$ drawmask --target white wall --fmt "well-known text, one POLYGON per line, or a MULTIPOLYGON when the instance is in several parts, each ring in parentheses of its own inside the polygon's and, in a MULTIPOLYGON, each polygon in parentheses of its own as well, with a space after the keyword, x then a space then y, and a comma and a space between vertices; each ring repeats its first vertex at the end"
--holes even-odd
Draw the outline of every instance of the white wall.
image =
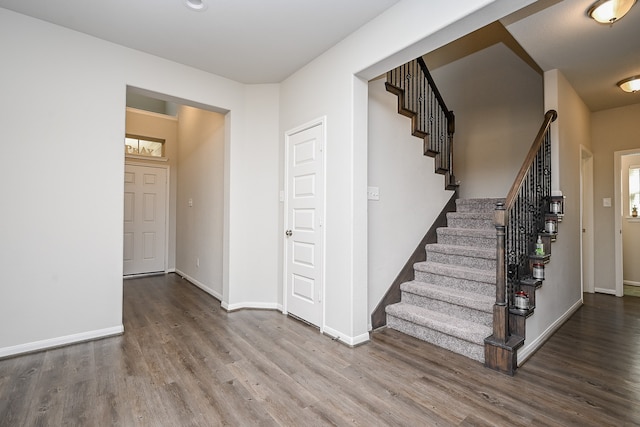
POLYGON ((177 209, 176 270, 191 281, 219 299, 223 299, 223 241, 224 223, 224 159, 225 119, 223 114, 181 105, 178 115, 178 130, 177 209))
POLYGON ((564 219, 559 225, 557 241, 552 244, 551 259, 545 270, 545 280, 543 286, 536 291, 536 309, 534 315, 527 319, 525 345, 518 353, 518 360, 521 364, 547 338, 582 304, 580 245, 580 179, 581 157, 580 144, 591 150, 590 119, 590 112, 563 75, 557 70, 545 71, 545 110, 553 109, 557 111, 558 117, 552 125, 552 162, 556 164, 559 170, 557 179, 559 187, 551 190, 561 190, 566 197, 564 219))
POLYGON ((122 332, 122 242, 124 154, 121 141, 125 131, 125 92, 128 85, 188 101, 194 106, 230 111, 225 122, 225 223, 224 260, 229 263, 223 297, 229 305, 243 303, 256 286, 260 289, 259 297, 278 294, 274 272, 249 271, 240 260, 254 259, 274 252, 273 231, 278 220, 277 199, 268 206, 253 205, 250 211, 247 206, 252 194, 272 193, 278 182, 277 143, 277 100, 274 88, 268 88, 269 113, 255 110, 266 99, 261 91, 235 82, 5 10, 0 8, 0 55, 4 61, 0 69, 1 117, 0 136, 6 161, 0 171, 4 204, 0 226, 0 265, 4 273, 0 296, 0 356, 122 332), (247 168, 247 158, 256 144, 256 134, 263 141, 257 152, 266 162, 252 160, 247 168))
POLYGON ((460 182, 459 194, 461 198, 488 197, 506 197, 543 120, 543 83, 540 75, 503 44, 499 43, 432 71, 432 75, 449 109, 453 110, 456 118, 456 131, 454 137, 454 174, 460 182))
POLYGON ((594 191, 595 257, 597 261, 595 267, 595 288, 603 292, 615 293, 615 243, 614 239, 615 225, 615 213, 614 207, 603 207, 603 198, 611 198, 613 205, 614 197, 614 152, 621 151, 640 149, 640 139, 638 135, 638 123, 640 119, 640 104, 633 105, 591 113, 592 150, 594 155, 594 191))
MULTIPOLYGON (((349 344, 355 344, 368 340, 367 249, 367 202, 366 198, 367 176, 367 81, 398 65, 430 51, 528 4, 533 1, 469 0, 463 2, 403 0, 282 82, 280 120, 280 134, 322 116, 327 116, 326 177, 326 265, 324 302, 326 311, 324 331, 349 344)), ((280 187, 284 188, 281 175, 280 187)))
MULTIPOLYGON (((131 108, 126 108, 126 132, 129 134, 165 139, 164 150, 164 156, 168 158, 166 162, 161 164, 169 166, 170 175, 169 190, 169 215, 167 219, 169 223, 167 240, 168 252, 168 261, 167 270, 171 271, 175 270, 176 264, 176 204, 177 190, 178 140, 177 128, 178 124, 176 117, 161 114, 157 114, 131 108)), ((157 165, 157 161, 148 161, 136 158, 135 162, 149 163, 157 165)))
POLYGON ((368 186, 379 187, 380 197, 378 201, 368 200, 368 313, 372 313, 398 274, 454 192, 445 190, 445 177, 434 172, 434 159, 423 155, 423 140, 411 135, 411 119, 397 113, 397 96, 386 91, 383 77, 369 82, 368 129, 368 186))
POLYGON ((243 143, 232 146, 232 156, 236 173, 229 177, 233 204, 230 219, 237 217, 246 219, 230 230, 231 256, 229 260, 230 277, 228 281, 229 287, 229 301, 222 306, 230 310, 243 307, 266 308, 281 308, 281 299, 282 281, 278 279, 278 272, 281 267, 278 245, 284 238, 284 231, 278 232, 278 221, 282 206, 279 202, 279 189, 278 185, 282 159, 279 155, 278 125, 279 121, 279 85, 246 85, 244 96, 244 112, 247 118, 247 124, 244 130, 243 143))
POLYGON ((223 305, 232 308, 250 306, 255 297, 266 306, 277 306, 282 281, 280 240, 283 222, 275 189, 283 187, 283 134, 287 130, 326 114, 328 121, 327 167, 326 330, 353 344, 367 340, 367 154, 367 80, 397 65, 440 46, 528 4, 534 0, 467 0, 463 2, 404 0, 285 80, 278 95, 278 86, 246 86, 233 81, 5 10, 0 8, 0 90, 2 94, 0 138, 7 161, 0 173, 5 204, 0 230, 0 260, 5 275, 0 292, 0 324, 5 325, 0 331, 0 356, 122 332, 122 178, 124 169, 125 95, 127 85, 165 96, 163 100, 225 113, 223 277, 223 305), (266 271, 247 267, 248 260, 259 260, 261 266, 277 259, 266 271))

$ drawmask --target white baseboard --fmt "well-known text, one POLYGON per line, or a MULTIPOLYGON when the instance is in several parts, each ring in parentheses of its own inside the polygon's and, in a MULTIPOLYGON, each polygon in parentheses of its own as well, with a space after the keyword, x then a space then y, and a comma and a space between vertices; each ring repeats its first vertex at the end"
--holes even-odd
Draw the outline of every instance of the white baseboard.
POLYGON ((43 340, 27 343, 9 347, 0 348, 0 359, 3 358, 28 353, 84 342, 113 336, 120 335, 125 331, 123 325, 113 327, 64 336, 43 340))
POLYGON ((368 332, 354 337, 346 335, 338 331, 331 328, 325 326, 322 332, 326 335, 331 336, 334 340, 338 340, 341 342, 350 346, 354 347, 367 342, 371 339, 368 332))
POLYGON ((634 286, 639 286, 640 288, 640 282, 631 281, 625 280, 623 280, 623 284, 625 285, 634 286))
POLYGON ((220 293, 183 272, 175 268, 175 273, 212 296, 222 302, 222 296, 220 293))
POLYGON ((614 289, 599 288, 595 288, 594 290, 596 293, 600 293, 607 294, 616 295, 616 290, 614 289))
POLYGON ((282 311, 282 305, 275 303, 251 302, 245 302, 230 304, 223 302, 221 305, 223 309, 227 310, 229 312, 242 309, 256 309, 273 310, 277 310, 282 311))
POLYGON ((578 310, 583 305, 582 298, 573 305, 559 318, 554 322, 537 338, 524 347, 517 351, 517 358, 518 366, 520 366, 540 348, 566 320, 578 310))

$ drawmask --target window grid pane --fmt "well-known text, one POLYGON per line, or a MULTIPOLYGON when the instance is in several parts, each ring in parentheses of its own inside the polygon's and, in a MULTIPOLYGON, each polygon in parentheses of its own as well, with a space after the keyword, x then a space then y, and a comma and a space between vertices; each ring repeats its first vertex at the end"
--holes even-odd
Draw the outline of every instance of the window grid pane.
POLYGON ((633 207, 640 208, 640 168, 633 167, 629 169, 629 215, 632 215, 633 207))

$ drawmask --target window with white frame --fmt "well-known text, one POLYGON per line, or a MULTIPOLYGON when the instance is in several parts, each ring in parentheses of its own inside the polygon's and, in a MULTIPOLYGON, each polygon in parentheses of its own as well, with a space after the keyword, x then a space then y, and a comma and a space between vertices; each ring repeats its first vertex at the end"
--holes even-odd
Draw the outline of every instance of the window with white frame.
POLYGON ((640 165, 629 166, 629 207, 628 214, 633 216, 633 211, 634 207, 640 210, 640 165))
POLYGON ((156 138, 131 135, 127 134, 125 138, 125 155, 133 155, 153 157, 164 157, 164 146, 165 140, 156 138))

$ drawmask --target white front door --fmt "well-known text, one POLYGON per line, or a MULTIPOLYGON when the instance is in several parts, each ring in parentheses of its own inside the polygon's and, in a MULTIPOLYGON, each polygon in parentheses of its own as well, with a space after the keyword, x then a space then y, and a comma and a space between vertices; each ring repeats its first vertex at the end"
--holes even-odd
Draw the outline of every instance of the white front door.
POLYGON ((286 182, 287 187, 285 237, 285 278, 286 282, 285 311, 314 325, 321 326, 322 322, 323 260, 324 233, 322 227, 324 204, 324 183, 323 162, 324 126, 322 122, 287 134, 287 159, 286 182))
POLYGON ((165 271, 166 210, 167 174, 166 168, 135 165, 125 165, 124 188, 124 228, 123 275, 141 274, 165 271))

